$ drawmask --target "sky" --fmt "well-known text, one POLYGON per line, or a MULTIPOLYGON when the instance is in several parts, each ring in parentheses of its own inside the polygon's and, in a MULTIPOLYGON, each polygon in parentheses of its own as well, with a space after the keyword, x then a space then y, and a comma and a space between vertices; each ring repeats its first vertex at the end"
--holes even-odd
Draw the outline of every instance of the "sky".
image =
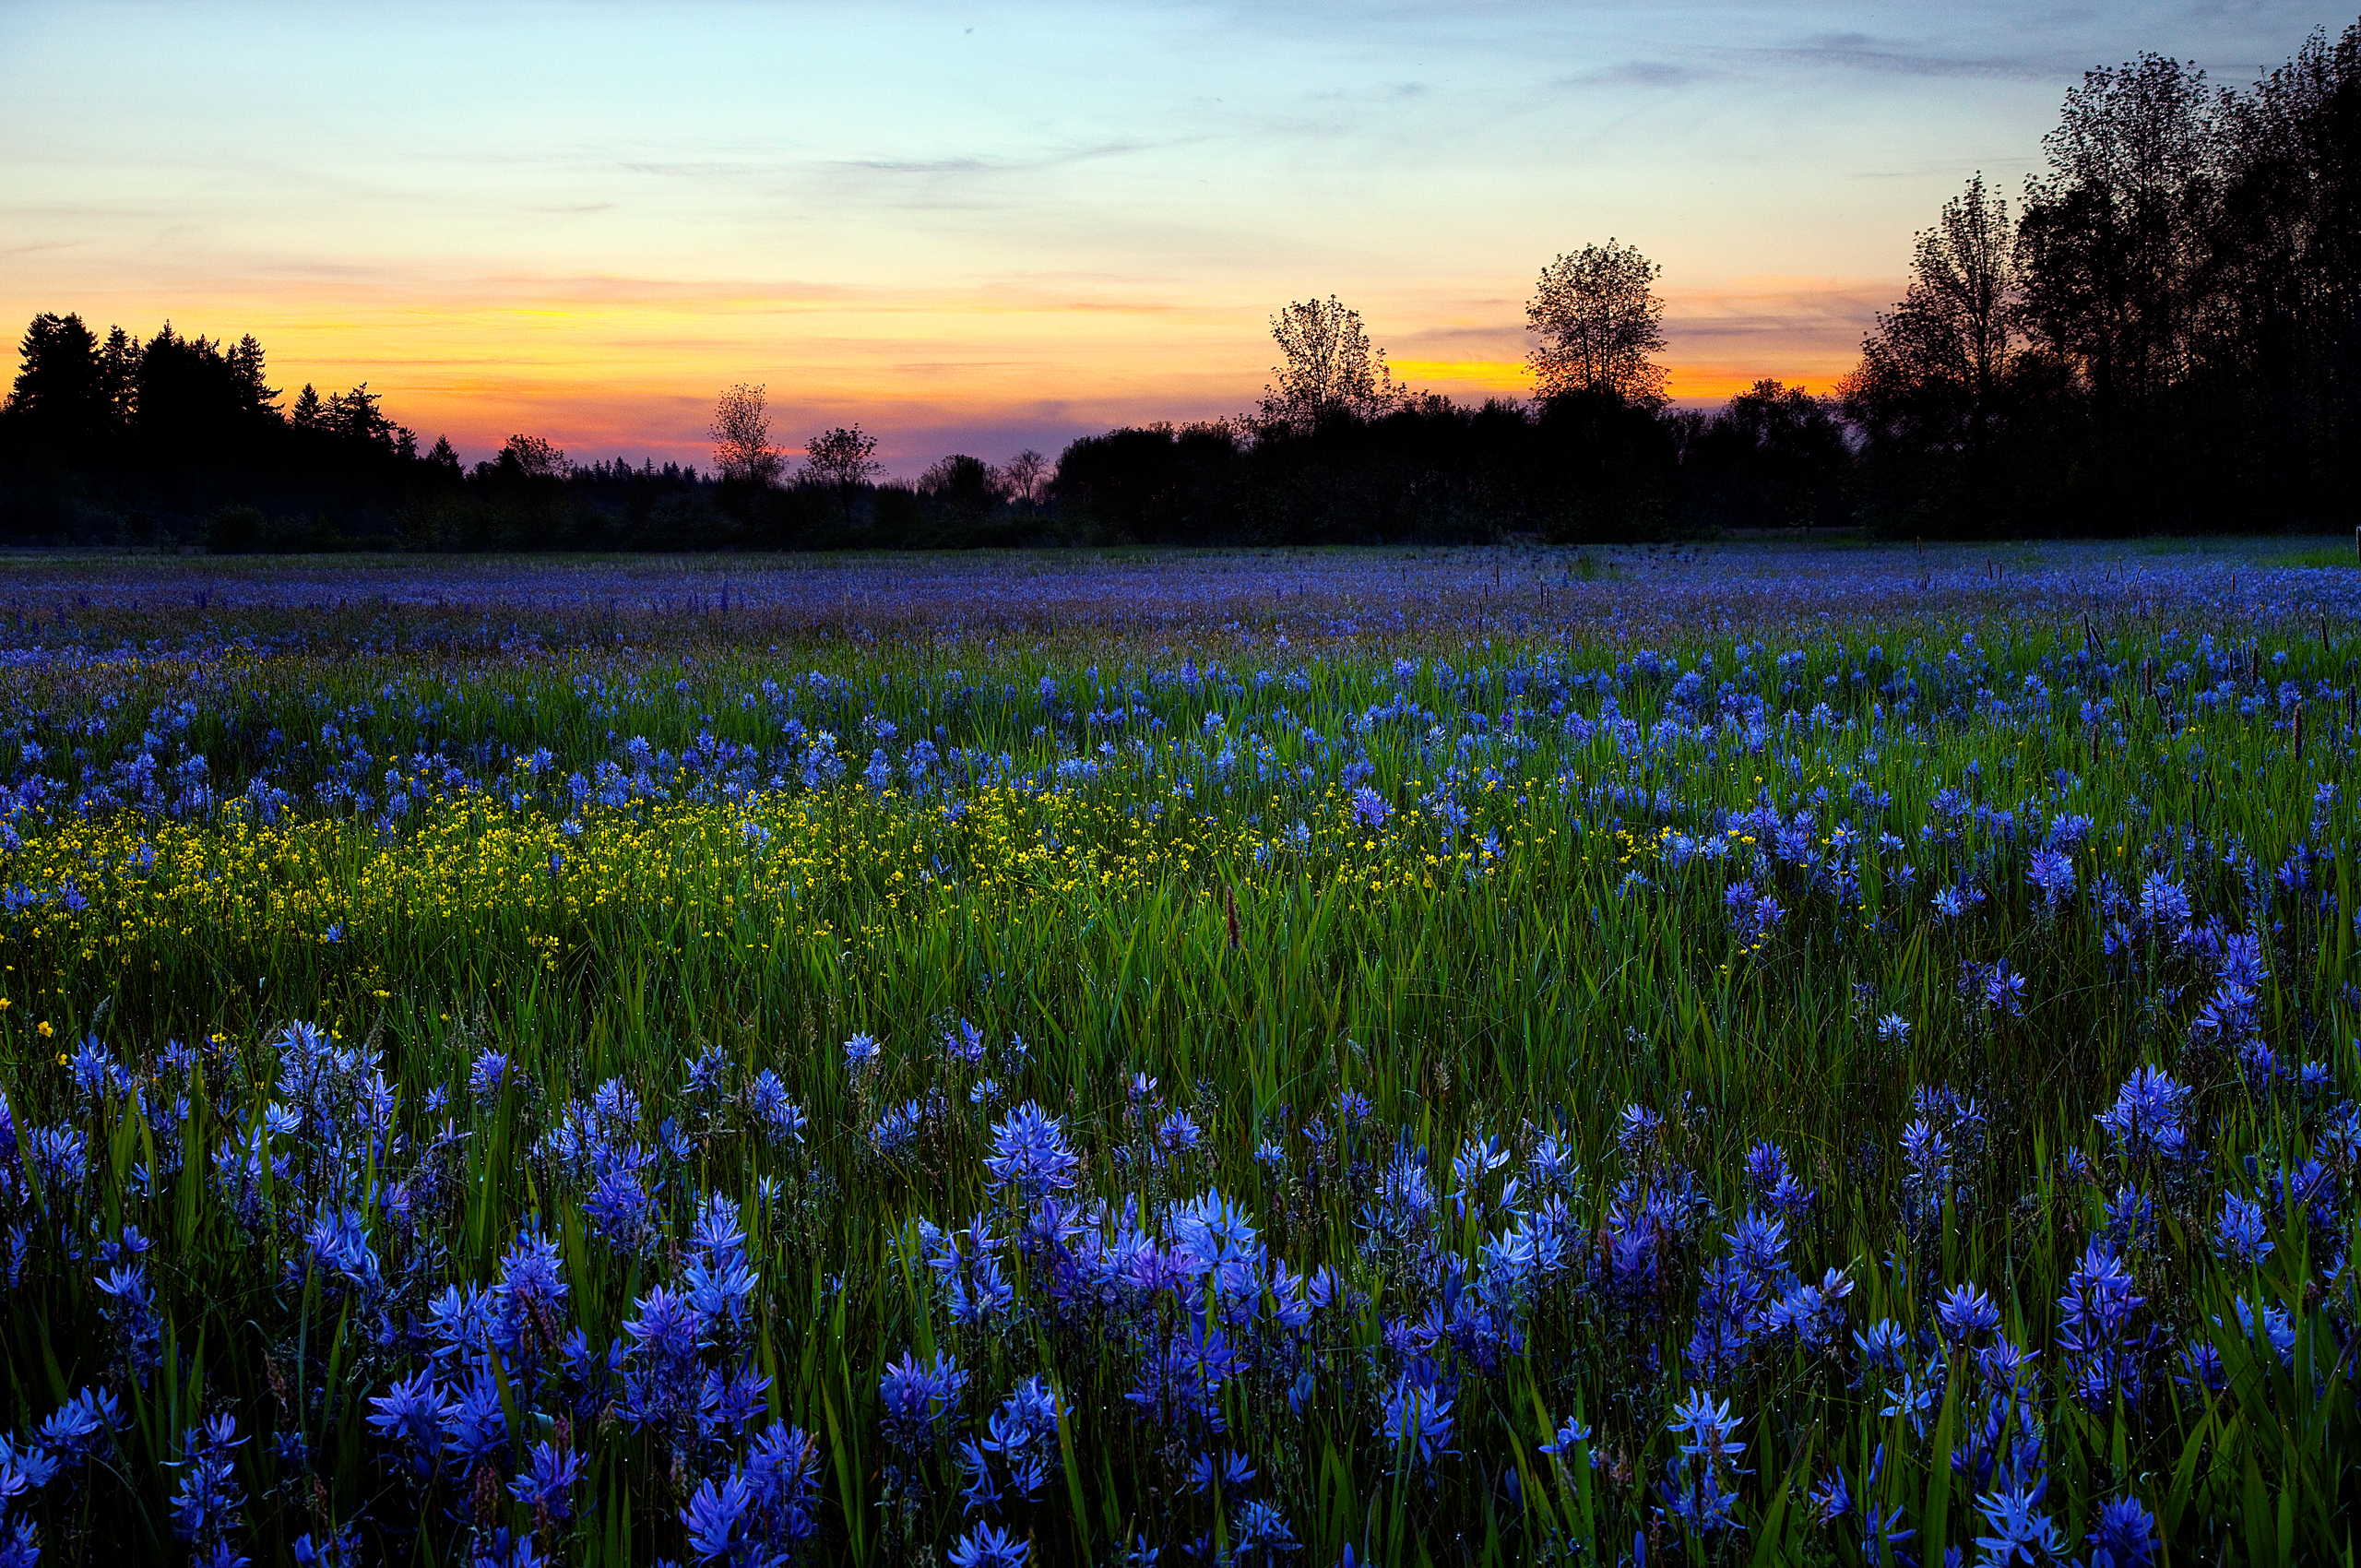
POLYGON ((519 431, 551 438, 575 457, 706 462, 713 399, 734 382, 764 386, 779 445, 858 421, 901 475, 953 450, 997 460, 1126 422, 1216 417, 1252 407, 1275 361, 1268 319, 1288 301, 1334 294, 1355 308, 1404 381, 1465 399, 1525 392, 1524 303, 1551 257, 1613 236, 1660 262, 1672 394, 1711 404, 1764 375, 1827 391, 1853 362, 1864 327, 1901 291, 1912 237, 1974 172, 2011 192, 2041 164, 2040 139, 2082 71, 2156 51, 2239 85, 2351 16, 2302 4, 1723 4, 1174 5, 638 3, 0 4, 0 322, 75 310, 93 324, 260 339, 277 386, 370 385, 393 418, 477 459, 519 431))

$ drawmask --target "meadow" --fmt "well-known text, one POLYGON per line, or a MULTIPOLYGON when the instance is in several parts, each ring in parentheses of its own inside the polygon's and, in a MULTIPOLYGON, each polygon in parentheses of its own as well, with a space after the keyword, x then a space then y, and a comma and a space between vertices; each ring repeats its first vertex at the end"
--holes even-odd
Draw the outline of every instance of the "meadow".
POLYGON ((2339 542, 1067 554, 601 561, 19 556, 0 561, 0 1562, 928 1563, 2353 1562, 2361 1458, 2355 1384, 2361 1005, 2354 759, 2361 577, 2339 542))

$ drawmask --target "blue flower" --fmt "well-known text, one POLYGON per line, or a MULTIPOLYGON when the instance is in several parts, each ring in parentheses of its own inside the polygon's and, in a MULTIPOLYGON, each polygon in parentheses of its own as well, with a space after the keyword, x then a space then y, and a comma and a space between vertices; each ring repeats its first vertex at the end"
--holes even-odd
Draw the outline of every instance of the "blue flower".
POLYGON ((1937 1305, 1938 1315, 1947 1336, 1957 1339, 1996 1330, 1999 1324, 1999 1309, 1990 1297, 1970 1281, 1953 1288, 1939 1298, 1937 1305))
POLYGON ((2289 1313, 2265 1302, 2259 1305, 2242 1296, 2234 1301, 2234 1308, 2245 1337, 2251 1343, 2258 1341, 2268 1343, 2283 1369, 2292 1368, 2297 1335, 2289 1313))
POLYGON ((943 1038, 943 1043, 947 1055, 954 1060, 971 1066, 980 1065, 987 1051, 980 1029, 970 1021, 962 1018, 956 1026, 946 1030, 943 1038))
POLYGON ((949 1357, 939 1353, 930 1361, 921 1363, 908 1351, 896 1362, 890 1364, 880 1381, 880 1396, 884 1408, 883 1429, 889 1441, 908 1452, 931 1446, 943 1423, 950 1418, 967 1384, 967 1376, 949 1357))
POLYGON ((2132 1318, 2146 1298, 2134 1294, 2135 1281, 2106 1241, 2091 1242, 2058 1301, 2062 1314, 2058 1340, 2078 1377, 2077 1393, 2088 1408, 2100 1409, 2118 1391, 2130 1401, 2141 1393, 2142 1363, 2152 1336, 2133 1330, 2132 1318))
POLYGON ((2248 1266, 2259 1265, 2275 1248, 2269 1237, 2269 1225, 2260 1203, 2225 1192, 2223 1198, 2223 1210, 2217 1224, 2215 1250, 2224 1260, 2248 1266))
POLYGON ((2139 1067, 2116 1094, 2116 1103, 2099 1114, 2099 1126, 2105 1126, 2124 1158, 2142 1163, 2142 1159, 2181 1159, 2189 1151, 2189 1087, 2160 1067, 2139 1067))
POLYGON ((367 1423, 401 1448, 409 1468, 421 1478, 433 1472, 441 1449, 440 1425, 444 1406, 430 1371, 421 1371, 408 1380, 396 1381, 386 1395, 372 1397, 367 1423))
POLYGON ((1667 1429, 1680 1440, 1665 1482, 1659 1489, 1667 1516, 1692 1534, 1706 1538, 1736 1526, 1734 1478, 1744 1473, 1735 1463, 1746 1446, 1733 1436, 1739 1422, 1732 1417, 1726 1399, 1715 1404, 1703 1390, 1694 1390, 1676 1407, 1667 1429))
POLYGON ((2100 1510, 2095 1528, 2084 1539, 2093 1549, 2089 1561, 2090 1568, 2148 1568, 2159 1541, 2154 1515, 2136 1499, 2125 1498, 2106 1503, 2100 1510))
POLYGON ((1233 1562, 1242 1565, 1272 1562, 1300 1549, 1283 1514, 1275 1505, 1261 1500, 1248 1500, 1240 1504, 1231 1517, 1229 1534, 1232 1541, 1233 1562))
POLYGON ((698 1315, 690 1300, 658 1285, 637 1300, 635 1315, 623 1325, 629 1341, 621 1414, 635 1429, 651 1426, 682 1435, 694 1428, 703 1405, 704 1370, 698 1361, 698 1315))
POLYGON ((1456 1453, 1451 1446, 1455 1426, 1452 1399, 1442 1396, 1437 1386, 1398 1378, 1384 1397, 1375 1433, 1380 1440, 1392 1444, 1399 1455, 1414 1455, 1421 1467, 1456 1453))
POLYGON ((1976 1537, 1976 1544, 1984 1552, 1978 1567, 2003 1568, 2014 1562, 2039 1563, 2062 1555, 2067 1543, 2049 1516, 2036 1511, 2048 1484, 2046 1478, 2030 1484, 1980 1495, 1976 1504, 1992 1534, 1976 1537))
POLYGON ((1198 1274, 1224 1271, 1226 1278, 1236 1280, 1248 1275, 1261 1260, 1259 1235, 1244 1208, 1215 1188, 1174 1206, 1169 1221, 1174 1243, 1195 1260, 1198 1274))
POLYGON ((952 1547, 948 1554, 949 1568, 1024 1568, 1029 1558, 1029 1545, 1011 1537, 998 1526, 987 1524, 963 1538, 952 1547))
POLYGON ((118 1401, 113 1393, 87 1387, 42 1421, 37 1436, 41 1448, 49 1458, 61 1465, 78 1463, 94 1456, 122 1422, 118 1401))
POLYGON ((127 1362, 141 1380, 160 1361, 161 1318, 157 1314, 145 1265, 133 1265, 117 1267, 94 1280, 101 1296, 101 1312, 115 1328, 127 1362))
POLYGON ((2075 887, 2076 874, 2074 863, 2069 856, 2055 849, 2044 849, 2034 852, 2027 878, 2043 895, 2046 903, 2054 905, 2070 897, 2075 887))
POLYGON ((2188 926, 2192 917, 2192 903, 2185 888, 2157 872, 2149 873, 2143 882, 2138 899, 2138 914, 2142 924, 2153 930, 2160 929, 2167 935, 2177 934, 2188 926))
POLYGON ((172 1499, 172 1518, 175 1535, 190 1544, 194 1556, 210 1568, 242 1568, 247 1560, 230 1546, 230 1536, 239 1526, 243 1501, 231 1452, 244 1441, 235 1435, 235 1418, 225 1412, 210 1418, 184 1433, 183 1458, 175 1463, 187 1471, 172 1499))
POLYGON ((766 1560, 753 1555, 753 1545, 739 1535, 739 1525, 754 1500, 742 1477, 731 1475, 718 1485, 709 1478, 702 1483, 680 1515, 699 1563, 727 1562, 736 1568, 761 1563, 766 1560))
POLYGON ((506 1086, 510 1075, 510 1058, 504 1053, 486 1049, 477 1056, 471 1067, 469 1082, 469 1092, 480 1099, 488 1098, 497 1093, 506 1086))
POLYGON ((1189 1483, 1192 1492, 1202 1493, 1217 1486, 1233 1491, 1242 1489, 1253 1480, 1258 1473, 1246 1456, 1230 1449, 1219 1462, 1210 1451, 1198 1455, 1190 1469, 1189 1483))
POLYGON ((502 1461, 506 1455, 509 1437, 500 1387, 489 1370, 480 1368, 443 1408, 441 1419, 445 1448, 459 1473, 470 1472, 478 1464, 502 1461))
POLYGON ((1061 1122, 1029 1100, 993 1125, 994 1151, 982 1161, 989 1177, 987 1189, 995 1194, 1010 1189, 1020 1202, 1030 1204, 1050 1192, 1070 1190, 1074 1184, 1073 1172, 1081 1158, 1067 1147, 1061 1122))
POLYGON ((1593 1434, 1590 1428, 1575 1417, 1570 1415, 1556 1432, 1552 1441, 1539 1445, 1539 1452, 1544 1455, 1572 1460, 1579 1449, 1587 1444, 1593 1434))
POLYGON ((765 1066, 746 1087, 746 1103, 773 1143, 801 1143, 805 1121, 802 1106, 790 1099, 777 1073, 765 1066))
POLYGON ((1194 1151, 1201 1142, 1202 1133, 1195 1120, 1187 1111, 1176 1110, 1168 1115, 1156 1129, 1157 1156, 1160 1160, 1176 1158, 1194 1151))
POLYGON ((635 1252, 645 1246, 654 1232, 655 1199, 638 1180, 634 1164, 605 1158, 602 1149, 591 1191, 583 1199, 582 1206, 594 1232, 620 1252, 635 1252))
POLYGON ((561 1523, 572 1518, 574 1491, 587 1464, 584 1456, 568 1447, 562 1447, 545 1441, 535 1443, 528 1452, 526 1468, 509 1482, 510 1494, 522 1503, 561 1523))

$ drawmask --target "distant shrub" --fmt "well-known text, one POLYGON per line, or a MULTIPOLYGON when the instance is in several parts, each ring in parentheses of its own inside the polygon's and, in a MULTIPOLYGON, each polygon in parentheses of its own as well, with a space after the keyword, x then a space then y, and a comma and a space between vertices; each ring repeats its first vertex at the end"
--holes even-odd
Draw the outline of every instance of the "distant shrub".
POLYGON ((231 505, 219 507, 207 520, 206 544, 213 553, 229 554, 252 552, 262 548, 269 522, 259 509, 250 505, 231 505))

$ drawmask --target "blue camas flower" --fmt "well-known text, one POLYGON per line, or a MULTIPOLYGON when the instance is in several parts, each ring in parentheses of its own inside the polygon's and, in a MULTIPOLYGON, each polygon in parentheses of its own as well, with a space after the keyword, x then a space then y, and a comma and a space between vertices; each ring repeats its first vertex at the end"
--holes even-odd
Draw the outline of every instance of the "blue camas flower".
POLYGON ((987 1190, 995 1194, 1008 1191, 1022 1204, 1031 1204, 1049 1193, 1070 1190, 1080 1158, 1068 1148, 1061 1122, 1028 1100, 992 1126, 993 1150, 982 1162, 988 1176, 987 1190))
POLYGON ((236 1435, 234 1416, 225 1413, 211 1417, 184 1433, 183 1458, 178 1463, 185 1472, 171 1501, 173 1533, 189 1545, 195 1561, 208 1568, 242 1568, 249 1561, 231 1544, 240 1524, 244 1494, 238 1481, 232 1451, 244 1441, 236 1435))

